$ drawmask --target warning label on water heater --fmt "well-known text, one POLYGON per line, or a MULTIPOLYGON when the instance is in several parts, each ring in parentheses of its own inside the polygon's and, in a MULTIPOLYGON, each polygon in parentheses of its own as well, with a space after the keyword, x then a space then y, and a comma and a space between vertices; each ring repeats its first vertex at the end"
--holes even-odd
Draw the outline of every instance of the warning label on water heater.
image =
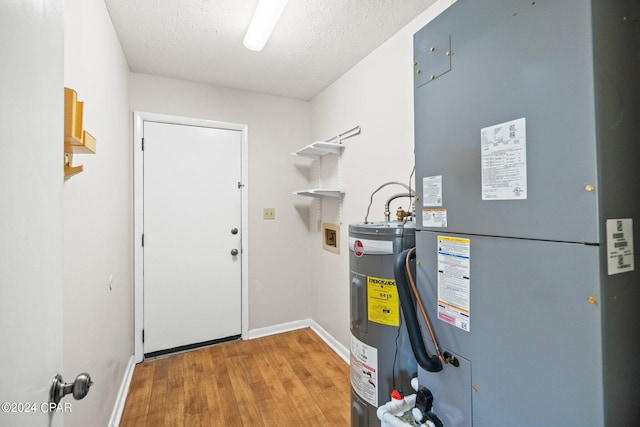
POLYGON ((367 279, 368 320, 377 323, 390 326, 399 326, 399 298, 395 280, 368 276, 367 279))
POLYGON ((363 399, 370 404, 376 407, 378 406, 378 395, 377 391, 378 379, 378 372, 377 349, 364 343, 356 338, 352 334, 351 339, 350 366, 350 379, 353 390, 363 399))
POLYGON ((466 331, 470 331, 470 239, 441 236, 438 236, 438 296, 438 318, 443 321, 466 331))

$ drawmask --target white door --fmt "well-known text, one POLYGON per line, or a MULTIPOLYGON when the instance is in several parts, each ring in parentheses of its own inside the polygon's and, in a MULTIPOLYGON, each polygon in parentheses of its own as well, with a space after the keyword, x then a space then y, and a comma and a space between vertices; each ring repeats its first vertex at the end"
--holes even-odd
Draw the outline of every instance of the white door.
MULTIPOLYGON (((0 1, 0 84, 0 133, 2 140, 2 155, 0 159, 0 367, 0 426, 23 427, 63 426, 65 412, 51 413, 48 409, 49 391, 52 378, 62 371, 63 333, 63 173, 62 169, 63 49, 63 1, 24 0, 19 2, 0 1), (28 147, 16 141, 29 141, 28 147)), ((80 403, 67 396, 62 402, 80 410, 80 403)))
POLYGON ((144 354, 199 344, 241 334, 241 194, 239 184, 241 177, 241 131, 145 121, 143 126, 144 140, 143 158, 144 286, 144 354))

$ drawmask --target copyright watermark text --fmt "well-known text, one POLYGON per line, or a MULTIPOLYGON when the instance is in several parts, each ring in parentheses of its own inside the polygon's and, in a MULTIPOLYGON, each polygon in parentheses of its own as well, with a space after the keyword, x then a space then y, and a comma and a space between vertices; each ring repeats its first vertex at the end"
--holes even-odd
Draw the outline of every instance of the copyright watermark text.
POLYGON ((72 412, 72 402, 61 402, 57 404, 50 402, 37 403, 33 402, 4 402, 0 404, 0 411, 3 413, 33 413, 72 412))

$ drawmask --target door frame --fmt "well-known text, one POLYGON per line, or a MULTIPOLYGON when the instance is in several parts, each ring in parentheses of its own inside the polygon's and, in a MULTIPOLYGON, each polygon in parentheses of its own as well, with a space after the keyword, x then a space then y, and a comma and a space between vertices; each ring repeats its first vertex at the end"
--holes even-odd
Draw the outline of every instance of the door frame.
POLYGON ((233 123, 145 112, 133 111, 133 165, 134 221, 133 246, 134 260, 134 358, 136 363, 142 362, 144 358, 142 336, 144 319, 143 288, 143 252, 142 243, 144 202, 143 193, 144 178, 143 171, 143 154, 142 147, 143 127, 144 121, 150 121, 171 124, 214 128, 241 131, 241 249, 240 253, 241 269, 241 329, 242 339, 248 335, 248 191, 248 125, 233 123))

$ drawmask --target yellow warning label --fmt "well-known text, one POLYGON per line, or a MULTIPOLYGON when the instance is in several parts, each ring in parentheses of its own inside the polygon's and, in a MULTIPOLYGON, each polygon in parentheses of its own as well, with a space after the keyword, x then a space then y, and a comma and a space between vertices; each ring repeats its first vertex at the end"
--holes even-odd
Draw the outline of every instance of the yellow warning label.
POLYGON ((385 325, 394 326, 399 326, 400 319, 399 299, 395 280, 367 276, 367 282, 368 304, 368 320, 385 325))

